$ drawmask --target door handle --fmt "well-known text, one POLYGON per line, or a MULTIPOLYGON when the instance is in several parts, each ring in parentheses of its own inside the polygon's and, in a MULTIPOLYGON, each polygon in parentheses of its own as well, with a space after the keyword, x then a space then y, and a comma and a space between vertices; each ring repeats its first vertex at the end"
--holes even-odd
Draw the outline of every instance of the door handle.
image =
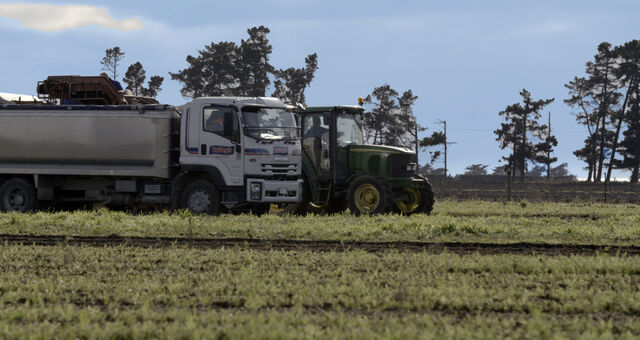
POLYGON ((206 155, 207 149, 206 144, 201 144, 201 148, 200 149, 201 155, 206 155))

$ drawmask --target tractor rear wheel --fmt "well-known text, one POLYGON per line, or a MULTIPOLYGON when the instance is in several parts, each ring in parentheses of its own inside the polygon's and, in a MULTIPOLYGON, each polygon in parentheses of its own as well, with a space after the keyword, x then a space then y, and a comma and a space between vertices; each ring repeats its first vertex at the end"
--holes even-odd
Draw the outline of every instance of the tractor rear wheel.
POLYGON ((353 180, 348 187, 347 198, 348 206, 352 214, 358 216, 362 214, 368 214, 370 215, 388 212, 392 204, 393 193, 389 184, 385 181, 376 177, 368 175, 364 175, 353 180))

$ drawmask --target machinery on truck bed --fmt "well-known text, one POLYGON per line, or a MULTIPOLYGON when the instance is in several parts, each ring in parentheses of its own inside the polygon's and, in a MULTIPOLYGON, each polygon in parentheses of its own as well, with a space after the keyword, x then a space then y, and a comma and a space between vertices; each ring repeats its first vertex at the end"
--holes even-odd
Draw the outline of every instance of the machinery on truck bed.
POLYGON ((323 209, 328 212, 339 212, 349 208, 355 215, 397 212, 404 214, 423 213, 429 214, 432 210, 434 202, 433 192, 430 184, 425 178, 418 174, 414 151, 398 147, 374 145, 365 145, 362 130, 362 114, 364 109, 359 106, 331 106, 327 107, 311 107, 297 110, 302 131, 304 188, 303 201, 297 208, 299 213, 304 213, 310 207, 323 209))
POLYGON ((215 214, 224 209, 241 209, 259 212, 267 211, 271 203, 300 203, 302 189, 299 129, 296 125, 294 114, 286 110, 286 105, 274 98, 207 97, 195 99, 182 107, 182 112, 169 105, 30 105, 0 104, 0 211, 29 211, 41 203, 62 202, 95 202, 110 206, 168 206, 187 209, 195 213, 215 214))

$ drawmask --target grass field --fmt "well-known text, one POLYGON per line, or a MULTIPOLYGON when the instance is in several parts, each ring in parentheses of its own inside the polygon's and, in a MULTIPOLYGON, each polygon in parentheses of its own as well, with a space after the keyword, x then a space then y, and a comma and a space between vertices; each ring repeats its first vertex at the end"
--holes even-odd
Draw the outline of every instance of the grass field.
MULTIPOLYGON (((224 249, 199 249, 182 246, 151 248, 124 246, 94 247, 65 245, 47 246, 0 244, 0 338, 294 338, 514 338, 547 338, 636 338, 640 336, 640 262, 636 256, 600 254, 589 256, 502 255, 413 252, 394 250, 371 252, 362 251, 254 250, 240 246, 224 249)), ((543 243, 639 244, 640 208, 632 205, 608 206, 602 205, 460 202, 438 202, 433 216, 388 216, 355 218, 348 215, 295 217, 291 216, 231 216, 207 217, 171 214, 131 215, 103 210, 71 213, 0 214, 0 234, 157 236, 318 240, 509 242, 527 241, 543 243)))
POLYGON ((248 215, 192 216, 182 213, 163 213, 144 215, 134 215, 102 209, 93 211, 21 214, 14 213, 0 214, 0 234, 73 235, 183 237, 281 239, 308 240, 409 241, 451 241, 500 243, 513 242, 580 243, 612 245, 617 244, 640 244, 640 206, 634 205, 572 204, 548 203, 521 203, 469 202, 446 201, 437 203, 433 215, 428 217, 419 215, 409 217, 394 215, 367 217, 355 217, 348 214, 331 216, 309 216, 271 215, 260 217, 248 215))

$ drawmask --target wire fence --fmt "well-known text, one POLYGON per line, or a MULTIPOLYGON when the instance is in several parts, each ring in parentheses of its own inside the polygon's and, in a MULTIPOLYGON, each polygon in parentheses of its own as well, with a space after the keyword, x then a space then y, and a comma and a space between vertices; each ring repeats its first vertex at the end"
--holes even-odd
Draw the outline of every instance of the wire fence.
POLYGON ((640 184, 635 184, 622 182, 598 183, 578 181, 571 177, 547 178, 527 178, 523 181, 516 177, 510 184, 506 176, 489 175, 485 176, 476 176, 460 175, 455 177, 435 176, 427 176, 432 184, 437 199, 478 200, 503 201, 519 201, 523 200, 532 201, 568 202, 621 203, 640 204, 640 184))

